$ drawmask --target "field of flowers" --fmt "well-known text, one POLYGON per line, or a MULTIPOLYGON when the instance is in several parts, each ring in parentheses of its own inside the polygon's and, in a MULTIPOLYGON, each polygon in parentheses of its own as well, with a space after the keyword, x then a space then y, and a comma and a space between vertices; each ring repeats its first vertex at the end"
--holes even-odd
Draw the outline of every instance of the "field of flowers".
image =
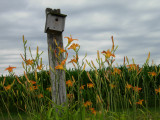
POLYGON ((28 60, 28 55, 26 54, 27 48, 27 40, 25 40, 23 35, 24 53, 20 54, 22 58, 22 66, 24 69, 24 75, 20 76, 13 72, 16 67, 10 66, 4 70, 9 71, 9 75, 0 77, 0 119, 4 120, 8 119, 15 120, 13 119, 28 120, 160 120, 159 113, 160 115, 160 66, 155 65, 153 64, 149 66, 150 52, 143 66, 139 68, 139 65, 134 63, 134 59, 131 64, 127 57, 128 56, 124 57, 123 65, 119 67, 115 67, 113 64, 116 57, 115 53, 118 47, 114 45, 114 41, 113 36, 111 37, 112 43, 112 48, 105 51, 97 52, 97 56, 96 61, 98 64, 98 69, 95 65, 93 61, 88 61, 85 54, 81 66, 79 61, 78 52, 81 46, 72 42, 78 39, 73 39, 72 36, 68 37, 64 37, 68 40, 68 44, 64 48, 60 48, 57 44, 56 40, 53 40, 58 48, 52 51, 58 59, 61 54, 65 55, 64 56, 64 60, 59 62, 55 69, 49 71, 44 69, 45 65, 43 65, 41 56, 43 52, 39 53, 39 49, 37 46, 37 51, 35 59, 32 54, 30 47, 29 48, 30 57, 28 60), (57 70, 61 71, 64 70, 66 74, 67 101, 64 106, 55 104, 52 100, 51 92, 52 92, 50 80, 50 72, 53 72, 57 70), (75 53, 70 61, 66 63, 68 56, 68 50, 74 50, 75 53), (66 67, 67 64, 73 64, 74 68, 67 70, 66 67), (89 72, 85 70, 87 64, 90 68, 89 72), (101 56, 104 56, 103 60, 101 56))

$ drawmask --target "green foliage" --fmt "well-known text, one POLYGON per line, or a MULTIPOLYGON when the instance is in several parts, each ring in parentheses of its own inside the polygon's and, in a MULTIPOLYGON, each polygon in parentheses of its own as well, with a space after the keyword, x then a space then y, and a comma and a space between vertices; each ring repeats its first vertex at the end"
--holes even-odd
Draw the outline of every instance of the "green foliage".
MULTIPOLYGON (((65 51, 66 56, 64 61, 59 61, 59 65, 62 67, 57 67, 53 70, 44 70, 44 66, 40 57, 43 52, 39 53, 39 49, 37 46, 37 52, 35 58, 32 55, 31 49, 29 46, 29 50, 31 59, 28 59, 26 54, 27 46, 26 47, 27 40, 25 40, 23 35, 24 50, 24 54, 20 56, 23 58, 22 65, 24 69, 24 75, 18 76, 13 72, 9 72, 9 75, 0 77, 0 118, 5 119, 4 115, 6 112, 8 119, 13 119, 12 114, 13 113, 17 114, 18 119, 24 119, 22 114, 27 115, 26 119, 39 120, 80 120, 101 120, 105 119, 116 120, 122 120, 159 119, 157 114, 160 108, 160 75, 160 66, 153 65, 149 66, 149 62, 150 52, 145 64, 140 67, 137 64, 136 65, 133 58, 133 64, 129 64, 128 58, 126 57, 128 65, 125 64, 125 60, 123 66, 117 67, 113 66, 114 59, 116 50, 118 47, 114 48, 114 44, 113 37, 111 37, 113 45, 111 50, 103 51, 102 54, 106 58, 103 60, 100 56, 99 50, 97 53, 97 57, 96 61, 98 64, 98 68, 96 68, 93 62, 84 61, 87 55, 86 54, 82 61, 82 65, 79 64, 78 52, 81 47, 77 44, 73 44, 69 47, 70 44, 74 39, 67 37, 68 43, 65 50, 61 48, 55 43, 60 52, 57 52, 57 59, 62 54, 60 51, 65 51), (58 105, 52 101, 51 90, 50 73, 53 72, 55 73, 56 69, 61 70, 65 70, 66 75, 67 99, 66 103, 62 105, 58 105), (67 48, 75 50, 75 55, 73 55, 72 64, 74 65, 74 69, 67 70, 65 67, 65 63, 68 56, 67 48), (91 69, 89 71, 85 71, 86 63, 90 66, 91 69), (153 109, 150 111, 151 107, 153 109)), ((56 54, 55 50, 51 51, 56 54)))

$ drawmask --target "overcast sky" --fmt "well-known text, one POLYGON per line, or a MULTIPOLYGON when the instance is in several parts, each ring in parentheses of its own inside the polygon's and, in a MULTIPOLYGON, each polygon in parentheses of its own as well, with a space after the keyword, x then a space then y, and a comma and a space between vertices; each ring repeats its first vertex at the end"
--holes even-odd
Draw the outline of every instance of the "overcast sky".
MULTIPOLYGON (((136 64, 142 65, 146 60, 149 50, 151 53, 151 57, 158 66, 160 62, 160 1, 158 0, 91 0, 25 0, 0 0, 0 75, 8 72, 3 70, 9 66, 9 65, 17 67, 14 71, 18 74, 22 73, 23 71, 21 64, 22 60, 19 53, 23 53, 23 47, 22 36, 23 34, 28 41, 27 46, 31 47, 34 56, 36 52, 36 47, 39 46, 40 51, 44 51, 42 56, 43 60, 43 64, 48 65, 47 36, 44 32, 45 22, 46 18, 45 13, 45 9, 48 7, 54 9, 61 9, 61 13, 66 14, 67 16, 65 26, 65 30, 63 33, 63 37, 68 36, 71 34, 73 38, 79 39, 78 43, 81 45, 81 50, 80 48, 79 55, 80 59, 82 59, 87 51, 87 59, 95 61, 96 55, 97 50, 103 51, 111 48, 112 46, 111 36, 114 35, 115 45, 119 46, 115 54, 116 55, 116 59, 115 63, 122 65, 124 56, 128 56, 131 64, 134 57, 136 64)), ((74 52, 71 52, 68 60, 70 60, 74 52)), ((63 39, 65 45, 67 44, 67 40, 63 39)), ((68 64, 67 67, 72 66, 68 64)))

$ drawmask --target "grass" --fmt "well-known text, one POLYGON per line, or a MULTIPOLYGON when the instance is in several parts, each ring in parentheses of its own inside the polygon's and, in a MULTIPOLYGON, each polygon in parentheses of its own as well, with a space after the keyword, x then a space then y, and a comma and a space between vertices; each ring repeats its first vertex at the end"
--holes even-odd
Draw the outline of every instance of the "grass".
POLYGON ((29 120, 28 116, 26 115, 28 114, 22 113, 17 114, 19 113, 11 113, 11 118, 10 115, 9 117, 7 113, 3 113, 3 115, 0 115, 0 120, 12 120, 10 119, 15 120, 22 120, 20 119, 25 120, 29 120))
MULTIPOLYGON (((133 112, 132 110, 129 111, 129 115, 127 111, 125 112, 126 111, 121 112, 121 111, 114 113, 115 112, 111 113, 108 113, 104 119, 102 117, 102 120, 114 119, 115 120, 133 120, 133 112)), ((159 120, 160 118, 159 113, 160 115, 160 112, 157 111, 157 112, 154 111, 154 107, 152 110, 150 107, 150 114, 147 115, 146 112, 139 110, 137 111, 137 115, 135 119, 138 120, 144 120, 148 119, 155 120, 159 120)), ((28 116, 28 115, 24 113, 19 113, 19 115, 16 113, 11 113, 12 119, 13 120, 29 120, 33 118, 29 117, 28 116)), ((3 116, 0 115, 0 120, 9 120, 11 119, 8 115, 7 113, 3 113, 3 116)), ((87 114, 85 119, 88 120, 90 120, 91 118, 91 116, 89 115, 87 118, 87 114)), ((96 119, 94 115, 94 118, 92 118, 92 119, 95 119, 96 119)), ((79 118, 74 118, 75 120, 79 118)), ((71 118, 69 119, 74 119, 72 118, 71 118)), ((100 118, 99 116, 98 118, 100 118)))
POLYGON ((56 41, 54 41, 57 48, 56 50, 52 50, 59 62, 55 68, 49 70, 44 70, 44 64, 43 66, 41 55, 44 52, 39 52, 39 48, 37 47, 36 55, 33 59, 33 57, 30 46, 29 49, 30 57, 28 60, 28 55, 26 54, 27 48, 27 43, 23 35, 24 52, 21 56, 23 61, 22 62, 22 66, 24 70, 24 75, 18 77, 14 71, 15 67, 10 66, 5 70, 8 70, 9 74, 8 76, 0 76, 0 119, 8 119, 15 120, 13 119, 40 120, 102 120, 106 119, 113 120, 158 120, 160 108, 160 76, 159 78, 160 71, 160 67, 153 64, 149 66, 150 53, 149 53, 146 61, 141 69, 137 63, 136 65, 133 58, 132 64, 130 64, 127 57, 124 57, 124 61, 122 66, 118 67, 113 65, 116 56, 115 53, 118 47, 118 46, 115 47, 114 43, 113 36, 111 37, 112 41, 112 48, 101 52, 97 51, 97 56, 96 61, 98 65, 98 69, 92 60, 90 61, 86 60, 86 54, 82 60, 82 64, 80 65, 78 56, 78 52, 81 45, 72 43, 75 40, 71 37, 73 36, 67 37, 68 43, 64 49, 59 47, 56 41), (50 75, 52 71, 56 75, 56 71, 65 71, 66 75, 65 81, 66 83, 67 97, 67 101, 63 105, 59 104, 52 100, 51 92, 52 93, 54 88, 51 88, 51 80, 50 75), (74 69, 66 70, 66 62, 68 55, 68 50, 74 50, 75 54, 68 64, 73 64, 74 69), (84 70, 87 64, 91 69, 88 71, 84 70), (63 61, 60 61, 61 54, 65 56, 63 61))

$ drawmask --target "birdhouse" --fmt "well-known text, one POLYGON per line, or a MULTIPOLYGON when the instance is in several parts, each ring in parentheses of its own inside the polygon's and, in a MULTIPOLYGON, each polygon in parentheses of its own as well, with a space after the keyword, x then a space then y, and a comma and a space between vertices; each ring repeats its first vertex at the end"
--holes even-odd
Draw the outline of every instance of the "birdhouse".
POLYGON ((61 32, 65 31, 64 30, 65 23, 65 19, 67 15, 61 14, 59 9, 55 10, 50 9, 46 9, 46 20, 45 29, 45 33, 61 32))

